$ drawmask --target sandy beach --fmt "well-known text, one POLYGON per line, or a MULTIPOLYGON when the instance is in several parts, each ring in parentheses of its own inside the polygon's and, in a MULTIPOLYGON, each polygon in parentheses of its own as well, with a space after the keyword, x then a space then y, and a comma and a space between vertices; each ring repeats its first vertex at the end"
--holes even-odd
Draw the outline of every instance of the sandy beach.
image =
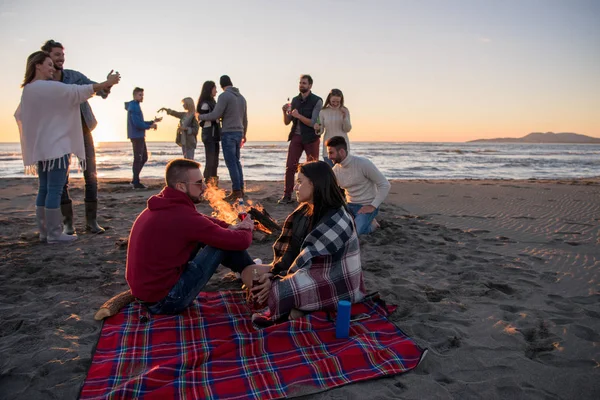
MULTIPOLYGON (((385 379, 354 384, 309 397, 316 399, 476 399, 600 399, 600 178, 573 180, 526 180, 395 181, 378 218, 382 229, 361 238, 362 259, 368 292, 379 291, 387 302, 400 306, 390 319, 430 353, 414 372, 385 379)), ((127 238, 134 219, 144 208, 148 197, 163 188, 160 180, 147 181, 149 189, 133 191, 125 180, 101 179, 100 184, 99 223, 108 229, 102 236, 84 233, 83 180, 72 179, 76 227, 81 237, 73 244, 53 245, 39 243, 35 221, 35 198, 37 179, 0 179, 0 399, 76 399, 86 376, 102 325, 92 317, 103 302, 127 288, 124 276, 127 238)), ((247 182, 247 196, 265 207, 280 223, 296 206, 277 204, 283 182, 247 182)), ((227 269, 220 268, 205 290, 238 289, 240 284, 227 269)), ((250 254, 271 262, 273 237, 252 243, 250 254)), ((205 202, 197 207, 202 213, 211 213, 205 202)))

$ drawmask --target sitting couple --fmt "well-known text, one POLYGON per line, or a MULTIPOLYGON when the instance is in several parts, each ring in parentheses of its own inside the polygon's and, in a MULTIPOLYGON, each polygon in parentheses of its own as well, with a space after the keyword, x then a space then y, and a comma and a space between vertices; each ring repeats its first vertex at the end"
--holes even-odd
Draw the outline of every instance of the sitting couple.
POLYGON ((166 186, 160 194, 150 197, 147 208, 137 217, 130 233, 126 269, 126 278, 133 295, 145 304, 152 314, 176 314, 188 307, 207 283, 220 264, 240 273, 247 287, 251 287, 253 269, 258 269, 261 274, 260 284, 253 290, 260 301, 268 301, 269 313, 252 316, 258 326, 262 326, 307 312, 318 310, 335 310, 340 300, 347 300, 353 303, 361 301, 365 293, 360 258, 359 243, 354 225, 332 171, 326 163, 318 161, 300 165, 295 189, 300 205, 286 220, 282 234, 273 246, 275 258, 271 265, 256 265, 247 252, 252 240, 253 221, 249 216, 235 226, 199 213, 194 205, 199 202, 205 187, 198 163, 192 160, 178 159, 170 162, 166 169, 166 186))

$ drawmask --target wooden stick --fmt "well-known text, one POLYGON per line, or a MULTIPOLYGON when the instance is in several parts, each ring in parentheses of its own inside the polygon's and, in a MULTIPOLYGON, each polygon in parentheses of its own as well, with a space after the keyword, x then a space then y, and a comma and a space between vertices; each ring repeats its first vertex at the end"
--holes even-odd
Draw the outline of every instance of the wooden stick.
POLYGON ((282 229, 279 225, 268 213, 265 208, 261 211, 253 207, 247 212, 252 216, 253 220, 260 222, 262 225, 273 233, 282 231, 282 229))

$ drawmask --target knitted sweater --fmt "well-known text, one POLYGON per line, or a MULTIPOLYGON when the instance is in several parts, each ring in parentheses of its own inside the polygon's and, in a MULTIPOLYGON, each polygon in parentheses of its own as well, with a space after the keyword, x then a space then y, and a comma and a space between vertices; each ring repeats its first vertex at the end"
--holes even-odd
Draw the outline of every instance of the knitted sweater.
POLYGON ((323 158, 327 157, 327 149, 326 144, 327 140, 333 137, 338 136, 344 137, 348 145, 348 151, 350 151, 350 146, 349 139, 347 134, 352 128, 349 111, 346 108, 345 118, 339 108, 332 108, 328 107, 320 110, 319 119, 321 128, 319 133, 323 133, 323 158))
MULTIPOLYGON (((50 162, 67 154, 73 154, 81 160, 85 160, 85 156, 80 109, 80 104, 94 95, 92 84, 86 85, 72 85, 54 81, 38 80, 28 84, 23 88, 21 101, 14 115, 19 126, 22 155, 26 173, 35 174, 37 163, 41 161, 50 162)), ((49 163, 48 168, 53 169, 53 163, 49 163)))
POLYGON ((333 171, 340 187, 346 190, 346 198, 348 203, 364 205, 371 205, 377 208, 384 201, 387 196, 391 186, 389 182, 371 161, 363 157, 348 154, 346 158, 340 163, 334 165, 333 171))

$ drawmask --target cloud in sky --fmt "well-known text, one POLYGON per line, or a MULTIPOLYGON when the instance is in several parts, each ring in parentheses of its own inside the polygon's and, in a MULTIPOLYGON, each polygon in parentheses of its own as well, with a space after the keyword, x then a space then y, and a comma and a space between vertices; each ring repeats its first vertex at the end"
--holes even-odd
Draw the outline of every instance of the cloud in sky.
POLYGON ((484 44, 491 43, 492 41, 492 39, 488 37, 480 36, 478 36, 477 41, 481 43, 486 43, 484 44))

